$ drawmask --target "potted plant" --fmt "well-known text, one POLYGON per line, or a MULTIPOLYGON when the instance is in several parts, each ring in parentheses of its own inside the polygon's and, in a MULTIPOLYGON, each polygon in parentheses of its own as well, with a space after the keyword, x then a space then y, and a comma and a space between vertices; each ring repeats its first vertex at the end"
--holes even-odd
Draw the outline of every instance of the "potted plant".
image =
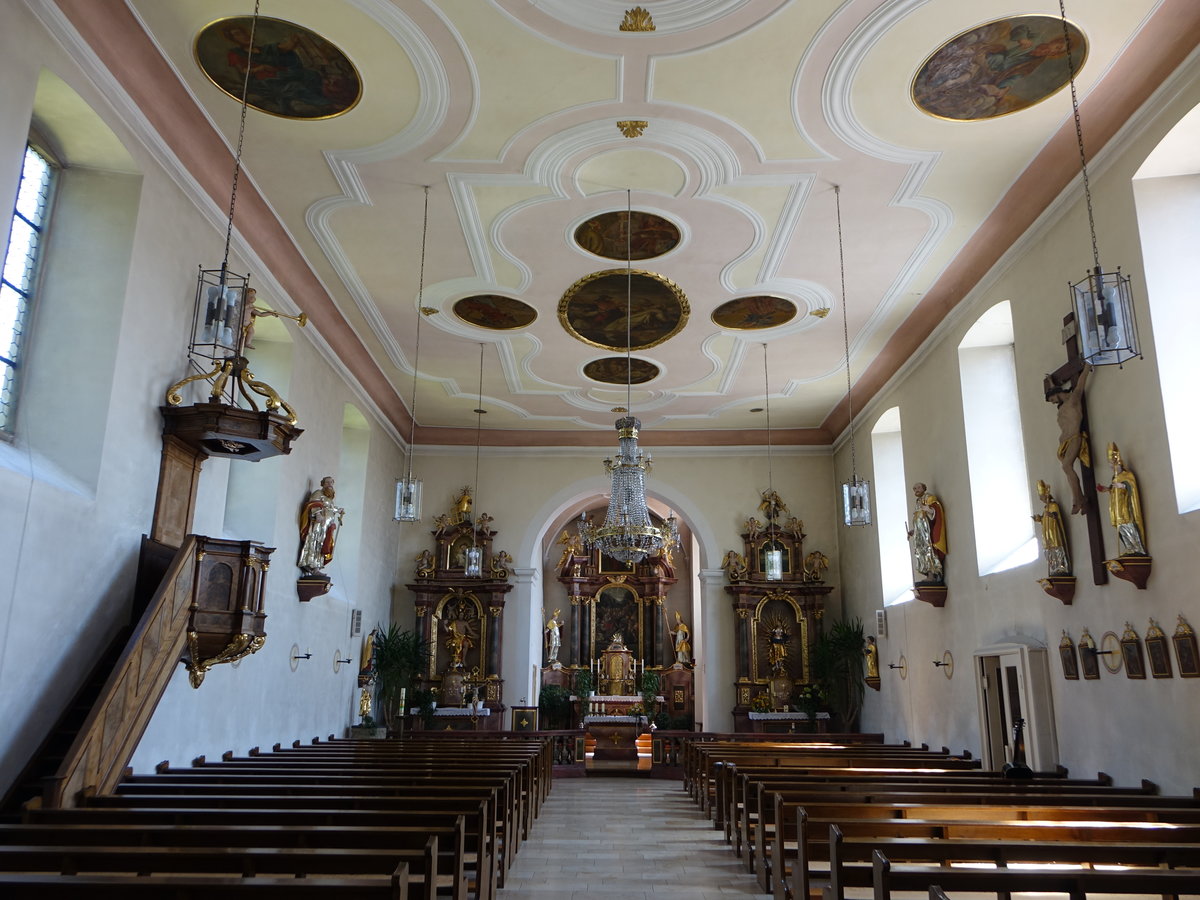
POLYGON ((570 713, 570 695, 567 689, 558 685, 550 684, 542 687, 538 703, 541 719, 550 730, 568 728, 567 720, 570 713))
POLYGON ((376 629, 374 645, 377 671, 378 697, 381 719, 393 731, 402 719, 402 692, 407 692, 409 699, 416 700, 416 688, 421 675, 428 663, 430 654, 428 644, 417 633, 405 630, 393 623, 385 631, 381 626, 376 629))
POLYGON ((642 706, 647 716, 652 715, 655 709, 660 685, 660 676, 654 672, 643 671, 641 677, 640 692, 642 699, 642 706))
POLYGON ((862 707, 865 690, 864 671, 866 644, 862 619, 834 623, 817 641, 813 650, 813 670, 817 686, 838 721, 837 729, 848 733, 857 729, 857 719, 862 707))
POLYGON ((591 695, 594 689, 594 685, 591 671, 587 669, 578 669, 574 675, 575 691, 576 695, 584 700, 591 695))

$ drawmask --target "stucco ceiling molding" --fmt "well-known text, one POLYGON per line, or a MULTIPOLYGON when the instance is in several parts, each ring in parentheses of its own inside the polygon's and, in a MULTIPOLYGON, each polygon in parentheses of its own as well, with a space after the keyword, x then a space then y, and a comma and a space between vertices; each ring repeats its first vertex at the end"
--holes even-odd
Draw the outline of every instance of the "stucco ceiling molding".
MULTIPOLYGON (((639 4, 634 0, 588 0, 582 3, 577 0, 538 0, 537 5, 541 11, 572 27, 608 37, 626 35, 617 29, 627 10, 639 4)), ((656 0, 649 6, 656 31, 649 34, 665 35, 687 31, 705 26, 752 4, 753 0, 656 0)))

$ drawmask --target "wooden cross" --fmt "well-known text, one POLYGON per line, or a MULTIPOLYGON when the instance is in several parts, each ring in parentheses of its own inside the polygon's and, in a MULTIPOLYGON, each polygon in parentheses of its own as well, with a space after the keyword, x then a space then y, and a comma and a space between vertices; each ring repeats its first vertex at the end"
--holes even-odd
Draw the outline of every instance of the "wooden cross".
MULTIPOLYGON (((1093 467, 1084 465, 1080 459, 1079 469, 1082 491, 1085 502, 1084 515, 1087 527, 1093 582, 1097 585, 1108 584, 1108 575, 1099 508, 1096 498, 1096 486, 1093 467)), ((1063 320, 1063 342, 1067 352, 1067 362, 1044 378, 1044 389, 1047 401, 1052 401, 1054 395, 1065 388, 1073 391, 1086 364, 1079 352, 1078 334, 1074 313, 1070 313, 1063 320)), ((1080 432, 1088 436, 1091 444, 1086 401, 1086 396, 1080 395, 1081 420, 1079 426, 1080 432)), ((1095 463, 1097 450, 1093 444, 1090 450, 1091 460, 1095 463)))

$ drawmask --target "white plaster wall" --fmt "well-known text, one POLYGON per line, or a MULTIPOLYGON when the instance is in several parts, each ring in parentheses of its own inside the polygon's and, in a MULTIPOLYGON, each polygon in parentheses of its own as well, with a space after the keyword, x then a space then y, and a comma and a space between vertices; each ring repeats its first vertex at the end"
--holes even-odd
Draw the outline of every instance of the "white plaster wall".
MULTIPOLYGON (((0 45, 0 206, 11 207, 41 66, 56 72, 88 103, 126 145, 142 174, 131 254, 114 262, 131 271, 119 306, 118 336, 111 353, 92 353, 60 371, 60 390, 69 397, 73 379, 102 378, 112 383, 101 422, 88 421, 89 436, 100 432, 94 486, 65 476, 49 462, 55 451, 41 429, 19 427, 14 443, 0 443, 0 491, 8 503, 0 524, 0 721, 0 787, 6 788, 75 690, 87 669, 127 616, 140 539, 150 528, 161 444, 160 406, 166 388, 183 375, 197 264, 219 263, 224 234, 207 221, 102 97, 95 83, 72 62, 21 3, 6 3, 0 45), (97 373, 98 361, 108 360, 109 371, 97 373)), ((324 474, 338 474, 344 404, 358 401, 352 389, 326 364, 306 338, 295 342, 292 383, 277 386, 299 412, 304 432, 291 456, 245 465, 272 474, 279 486, 259 520, 270 525, 261 533, 228 535, 278 547, 267 581, 267 646, 237 667, 218 666, 198 691, 190 688, 180 667, 134 759, 140 769, 167 757, 174 761, 341 731, 357 710, 354 686, 360 647, 349 635, 350 609, 361 607, 365 624, 386 620, 394 587, 394 537, 390 520, 391 483, 403 459, 394 440, 373 420, 361 496, 339 496, 339 503, 363 525, 357 554, 335 556, 334 588, 326 597, 301 605, 295 595, 296 517, 301 501, 324 474), (293 641, 314 654, 293 673, 288 664, 293 641), (332 664, 338 649, 355 661, 335 676, 332 664)), ((223 534, 231 462, 209 460, 201 476, 195 528, 198 533, 223 534)), ((32 348, 48 338, 34 327, 32 348)), ((248 271, 245 261, 232 259, 234 270, 248 271)), ((24 411, 36 425, 37 408, 24 411)), ((47 303, 72 302, 50 296, 47 303)))
MULTIPOLYGON (((971 655, 976 649, 1016 638, 1032 639, 1050 648, 1052 697, 1061 764, 1084 776, 1103 769, 1124 784, 1148 777, 1172 792, 1185 792, 1200 781, 1200 766, 1193 750, 1200 737, 1200 722, 1194 714, 1200 683, 1197 679, 1135 680, 1101 671, 1100 681, 1065 681, 1055 650, 1064 628, 1076 641, 1085 625, 1097 639, 1108 630, 1121 634, 1127 620, 1143 635, 1152 616, 1170 633, 1181 612, 1194 625, 1200 622, 1200 602, 1195 589, 1200 567, 1195 551, 1200 533, 1200 513, 1177 514, 1170 469, 1131 180, 1141 162, 1173 124, 1200 101, 1200 65, 1194 60, 1090 167, 1101 261, 1108 270, 1118 265, 1132 277, 1145 359, 1097 371, 1087 387, 1092 443, 1098 482, 1107 483, 1111 470, 1103 456, 1108 441, 1116 441, 1139 480, 1154 567, 1147 591, 1113 578, 1104 587, 1091 584, 1084 521, 1076 516, 1068 523, 1079 587, 1071 607, 1045 595, 1035 581, 1046 574, 1044 560, 991 576, 976 576, 970 488, 967 476, 955 347, 977 316, 1001 299, 1012 302, 1020 402, 1030 483, 1044 477, 1060 500, 1069 494, 1055 454, 1059 438, 1054 408, 1042 398, 1042 375, 1066 361, 1059 332, 1069 304, 1066 282, 1079 280, 1091 265, 1086 211, 1076 190, 1061 211, 1050 211, 965 303, 961 313, 929 341, 917 358, 862 414, 859 435, 868 432, 875 415, 893 405, 900 405, 908 482, 924 479, 945 504, 949 530, 948 601, 940 611, 917 601, 888 610, 890 636, 879 641, 883 680, 880 693, 868 691, 862 726, 897 738, 981 752, 971 655), (949 682, 932 664, 946 650, 953 652, 958 670, 949 682), (908 680, 886 667, 903 654, 908 658, 908 680)), ((851 611, 870 623, 881 602, 874 529, 842 530, 841 575, 851 611)), ((860 468, 870 473, 870 441, 856 441, 860 468)), ((1107 553, 1116 555, 1116 538, 1101 504, 1107 553)), ((840 475, 849 470, 849 446, 843 442, 836 456, 840 475)), ((877 528, 899 527, 899 523, 877 523, 877 528)))

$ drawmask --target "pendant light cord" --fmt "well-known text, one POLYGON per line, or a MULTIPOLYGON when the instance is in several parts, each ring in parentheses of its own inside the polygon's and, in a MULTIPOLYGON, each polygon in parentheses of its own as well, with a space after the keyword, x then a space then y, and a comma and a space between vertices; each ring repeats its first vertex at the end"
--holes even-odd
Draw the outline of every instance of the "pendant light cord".
POLYGON ((1059 0, 1060 14, 1067 60, 1073 115, 1081 167, 1083 185, 1092 247, 1094 268, 1097 273, 1101 270, 1100 264, 1091 193, 1075 80, 1075 70, 1064 0, 1059 0))
POLYGON ((224 286, 230 252, 232 232, 240 174, 248 105, 248 91, 254 48, 254 42, 259 14, 260 0, 256 0, 249 35, 246 68, 244 75, 241 102, 239 131, 235 157, 235 162, 225 240, 223 260, 221 268, 221 282, 224 286))
POLYGON ((475 410, 477 420, 476 437, 475 471, 473 504, 475 509, 473 526, 473 547, 477 547, 479 498, 478 493, 480 462, 481 422, 484 411, 482 407, 482 390, 484 359, 484 344, 480 342, 480 353, 478 395, 478 404, 475 410))
POLYGON ((856 465, 856 457, 854 433, 854 420, 848 334, 848 319, 846 293, 844 251, 840 199, 840 185, 834 185, 840 272, 840 282, 846 377, 846 392, 848 412, 848 422, 852 467, 852 481, 857 484, 858 480, 856 465))
POLYGON ((627 189, 627 221, 626 225, 627 261, 627 300, 626 333, 627 391, 626 415, 632 416, 631 392, 632 376, 631 351, 631 307, 632 285, 632 257, 631 244, 632 226, 631 189, 627 189))
POLYGON ((424 186, 424 207, 419 269, 419 279, 417 303, 418 311, 415 333, 415 343, 413 367, 413 380, 410 407, 410 437, 407 458, 406 482, 411 486, 412 478, 412 461, 415 443, 417 381, 418 377, 421 321, 423 317, 423 287, 426 250, 426 243, 428 228, 429 186, 424 186))

